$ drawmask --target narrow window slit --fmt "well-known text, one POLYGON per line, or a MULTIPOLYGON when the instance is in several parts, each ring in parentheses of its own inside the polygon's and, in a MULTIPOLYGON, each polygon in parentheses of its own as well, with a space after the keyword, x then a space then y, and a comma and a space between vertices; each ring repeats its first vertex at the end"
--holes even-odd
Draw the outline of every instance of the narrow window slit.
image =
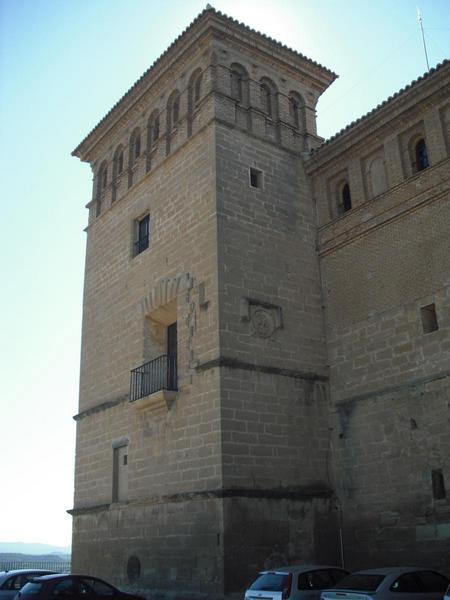
POLYGON ((250 168, 249 174, 250 178, 250 187, 255 188, 262 188, 262 171, 259 170, 254 168, 250 168))
POLYGON ((441 469, 431 470, 432 479, 432 483, 433 499, 442 499, 446 498, 446 493, 444 481, 444 477, 441 469))
POLYGON ((433 332, 439 329, 436 312, 435 305, 434 303, 423 307, 420 310, 423 332, 425 334, 433 332))

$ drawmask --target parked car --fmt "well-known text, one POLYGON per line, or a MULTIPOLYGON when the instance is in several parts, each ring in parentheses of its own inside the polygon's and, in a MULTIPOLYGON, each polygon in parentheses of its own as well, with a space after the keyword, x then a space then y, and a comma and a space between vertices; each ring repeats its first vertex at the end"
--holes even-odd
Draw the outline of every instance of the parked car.
POLYGON ((55 600, 56 596, 60 600, 101 600, 105 599, 112 600, 144 600, 142 597, 135 595, 122 592, 113 586, 100 579, 86 575, 56 574, 36 578, 25 585, 15 598, 17 600, 55 600))
POLYGON ((15 570, 5 571, 0 572, 0 600, 13 599, 21 588, 31 579, 37 576, 41 576, 54 573, 54 571, 41 569, 19 569, 15 570))
POLYGON ((444 596, 444 600, 450 600, 450 585, 449 585, 444 596))
POLYGON ((391 567, 366 570, 353 573, 347 576, 332 589, 324 590, 321 595, 321 600, 379 600, 443 600, 443 595, 450 582, 447 577, 434 571, 418 567, 391 567))
POLYGON ((313 565, 293 565, 259 572, 258 576, 245 593, 245 600, 319 600, 321 590, 336 584, 344 577, 348 575, 348 571, 335 566, 313 565))

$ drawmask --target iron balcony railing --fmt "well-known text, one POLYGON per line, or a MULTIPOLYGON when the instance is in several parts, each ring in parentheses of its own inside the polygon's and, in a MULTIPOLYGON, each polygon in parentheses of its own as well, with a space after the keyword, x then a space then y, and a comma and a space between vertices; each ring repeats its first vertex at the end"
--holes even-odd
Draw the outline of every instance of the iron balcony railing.
POLYGON ((162 355, 157 358, 142 365, 136 368, 131 371, 130 392, 130 401, 134 401, 138 399, 162 390, 177 391, 177 357, 173 355, 162 355))

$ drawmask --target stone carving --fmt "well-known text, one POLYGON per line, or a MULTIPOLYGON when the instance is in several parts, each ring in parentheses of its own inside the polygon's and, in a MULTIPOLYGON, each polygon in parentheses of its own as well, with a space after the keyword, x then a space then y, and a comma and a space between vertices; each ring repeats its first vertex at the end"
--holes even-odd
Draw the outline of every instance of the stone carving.
POLYGON ((264 338, 268 338, 274 333, 275 329, 275 323, 271 311, 263 308, 257 308, 252 312, 251 319, 251 324, 255 334, 259 337, 264 338))
POLYGON ((260 301, 247 298, 241 298, 240 313, 240 320, 249 322, 253 334, 258 337, 263 338, 269 338, 274 334, 276 330, 282 327, 281 308, 278 306, 260 301))

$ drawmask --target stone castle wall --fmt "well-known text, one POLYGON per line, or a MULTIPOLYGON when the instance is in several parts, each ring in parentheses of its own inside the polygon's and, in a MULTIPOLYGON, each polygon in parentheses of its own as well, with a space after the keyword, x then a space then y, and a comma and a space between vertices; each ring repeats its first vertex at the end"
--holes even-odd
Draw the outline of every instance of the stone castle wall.
POLYGON ((319 252, 326 311, 326 331, 330 369, 330 392, 334 413, 332 444, 335 489, 339 498, 347 564, 354 569, 372 565, 418 563, 449 571, 450 502, 448 496, 450 476, 448 421, 450 374, 450 194, 447 115, 449 79, 444 70, 442 76, 419 86, 409 106, 406 99, 398 98, 383 120, 382 114, 325 147, 309 162, 307 169, 316 161, 312 175, 319 215, 319 252), (340 215, 336 213, 340 179, 350 184, 352 208, 340 215), (412 148, 421 135, 426 141, 429 165, 418 172, 412 148), (422 320, 422 309, 432 306, 436 313, 438 329, 427 331, 422 320), (373 160, 381 160, 375 172, 371 167, 373 160), (444 490, 436 489, 436 480, 443 482, 444 490))

